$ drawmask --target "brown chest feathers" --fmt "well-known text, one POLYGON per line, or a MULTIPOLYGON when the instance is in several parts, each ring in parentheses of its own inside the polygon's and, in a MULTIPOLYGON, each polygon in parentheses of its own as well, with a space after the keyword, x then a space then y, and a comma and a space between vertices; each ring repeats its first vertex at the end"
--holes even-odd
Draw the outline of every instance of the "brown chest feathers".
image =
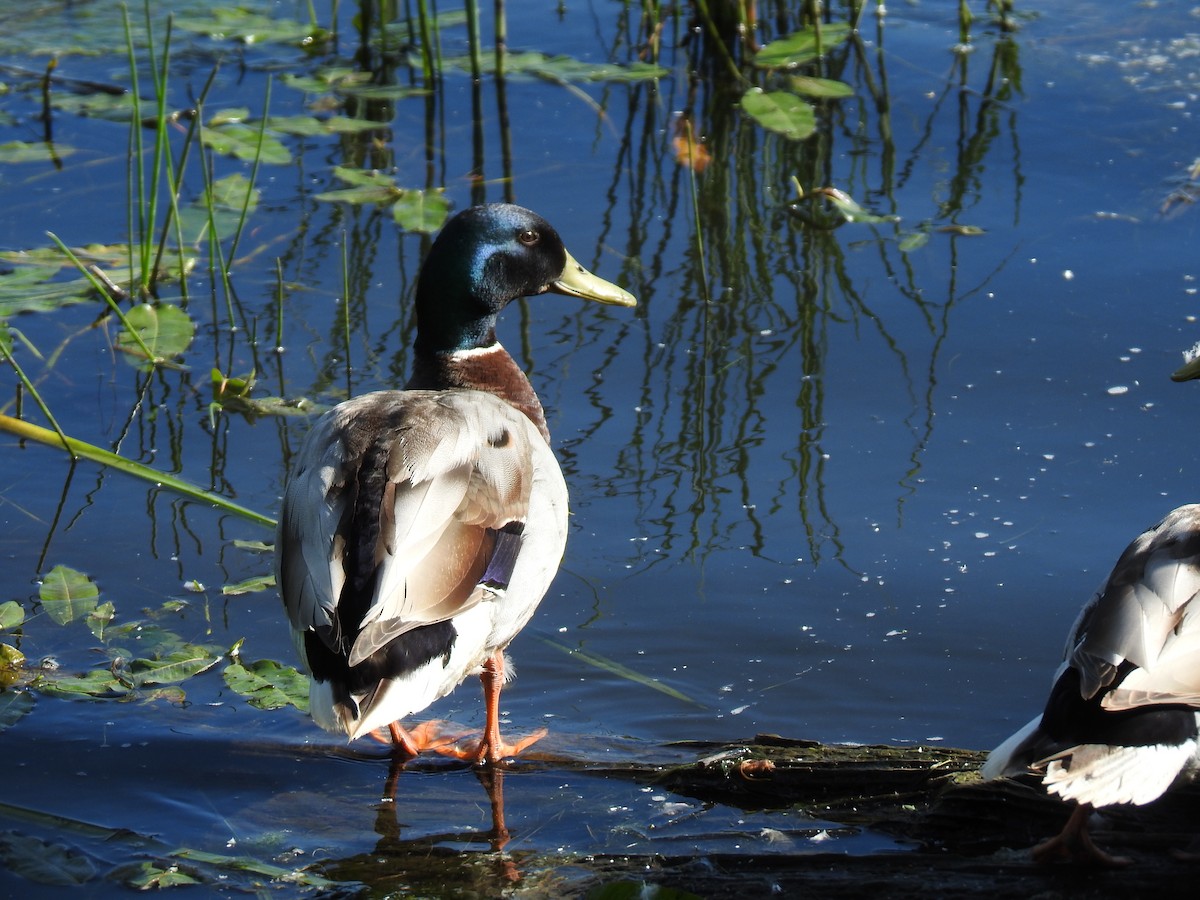
POLYGON ((549 444, 550 438, 542 406, 529 380, 505 349, 498 342, 489 347, 464 351, 417 356, 412 375, 404 389, 409 390, 438 390, 471 389, 493 394, 525 414, 549 444))

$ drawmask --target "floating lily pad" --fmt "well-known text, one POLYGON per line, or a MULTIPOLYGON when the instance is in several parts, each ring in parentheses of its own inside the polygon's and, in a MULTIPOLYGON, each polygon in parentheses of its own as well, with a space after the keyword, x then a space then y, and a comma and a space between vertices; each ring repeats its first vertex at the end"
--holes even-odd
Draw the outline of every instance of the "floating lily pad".
POLYGON ((18 627, 24 622, 25 616, 24 611, 21 605, 15 601, 8 601, 0 605, 0 631, 10 631, 18 627))
POLYGON ((78 674, 56 672, 44 674, 32 684, 40 692, 65 698, 84 699, 104 699, 121 696, 128 693, 129 687, 107 669, 97 669, 78 674))
POLYGON ((61 625, 66 624, 90 613, 96 608, 99 591, 97 585, 86 575, 65 565, 56 565, 44 578, 39 590, 39 597, 43 607, 52 620, 61 625))
POLYGON ((753 89, 742 96, 741 103, 742 109, 763 127, 794 140, 801 140, 811 136, 815 129, 815 114, 812 107, 801 98, 791 93, 778 91, 765 92, 760 89, 753 89))
POLYGON ((245 697, 249 703, 257 708, 267 710, 294 706, 304 711, 308 710, 309 680, 305 675, 294 668, 271 660, 260 660, 249 664, 234 663, 225 668, 223 675, 225 682, 232 690, 245 697))
POLYGON ((323 30, 309 23, 254 12, 241 6, 231 5, 220 6, 214 5, 209 10, 210 16, 202 16, 195 13, 174 18, 173 24, 177 28, 197 34, 206 35, 214 41, 230 41, 248 45, 269 43, 302 46, 321 36, 323 30))
POLYGON ((99 605, 87 615, 86 622, 93 635, 99 640, 104 641, 106 628, 115 616, 114 606, 110 601, 99 605))
POLYGON ((233 234, 242 218, 244 204, 246 217, 258 208, 261 192, 250 184, 250 180, 239 172, 213 182, 211 189, 211 198, 199 196, 188 206, 180 210, 180 228, 185 244, 195 245, 207 234, 210 227, 214 229, 219 237, 227 237, 233 234))
POLYGON ((352 187, 323 192, 316 195, 316 199, 329 202, 393 204, 393 217, 397 223, 407 231, 421 233, 432 233, 441 227, 449 213, 450 203, 442 190, 405 189, 396 185, 394 178, 381 172, 359 170, 343 167, 335 167, 334 172, 339 178, 350 183, 352 187))
POLYGON ((803 75, 792 76, 788 81, 792 91, 800 95, 822 99, 839 99, 854 96, 854 90, 850 85, 840 81, 803 75))
MULTIPOLYGON (((563 55, 553 56, 533 51, 505 53, 503 60, 505 75, 527 75, 558 82, 633 82, 658 79, 668 75, 670 71, 654 64, 637 62, 626 65, 610 63, 588 63, 563 55)), ((468 56, 443 59, 443 66, 469 70, 471 64, 468 56)), ((495 54, 489 53, 482 59, 482 71, 489 73, 495 72, 495 54)))
POLYGON ((154 685, 172 684, 184 681, 208 670, 220 661, 222 654, 213 647, 205 645, 186 644, 177 650, 161 658, 149 659, 135 659, 130 662, 128 668, 128 675, 135 687, 154 685))
POLYGON ((176 866, 163 866, 151 861, 143 861, 120 867, 110 875, 130 887, 142 891, 186 885, 203 884, 203 882, 176 866))
POLYGON ((9 164, 28 162, 42 162, 65 158, 73 154, 75 149, 66 145, 54 145, 43 142, 33 142, 12 141, 0 144, 0 163, 9 164))
MULTIPOLYGON (((125 315, 130 326, 135 329, 150 352, 153 360, 171 359, 184 353, 192 341, 196 326, 189 316, 177 307, 167 304, 152 305, 140 303, 125 315)), ((144 353, 131 334, 123 329, 117 335, 117 348, 144 362, 144 353)))
POLYGON ((35 884, 69 886, 84 885, 96 876, 95 866, 89 859, 77 850, 63 844, 47 842, 37 837, 26 835, 13 831, 0 832, 0 860, 8 872, 35 884))
POLYGON ((854 31, 848 23, 833 22, 822 25, 820 32, 820 53, 818 53, 818 33, 811 28, 801 30, 769 43, 760 49, 753 59, 754 64, 762 68, 792 68, 813 61, 847 38, 854 31))
POLYGON ((224 595, 234 596, 266 590, 274 587, 276 583, 274 574, 264 574, 239 582, 222 586, 222 591, 224 595))
POLYGON ((290 163, 292 159, 291 153, 277 137, 268 132, 262 134, 260 128, 238 122, 230 122, 222 125, 208 125, 201 129, 201 142, 215 153, 234 157, 249 162, 259 159, 263 164, 281 165, 290 163))
POLYGON ((405 190, 396 200, 393 206, 393 216, 398 225, 410 232, 421 233, 432 233, 438 230, 447 218, 450 208, 450 201, 441 190, 428 191, 424 190, 405 190))
POLYGON ((338 116, 323 118, 296 115, 285 117, 271 117, 268 121, 268 128, 272 131, 298 136, 314 136, 358 133, 386 127, 384 123, 369 120, 338 116))
POLYGON ((24 690, 6 690, 0 692, 0 732, 13 726, 32 710, 35 704, 35 697, 31 692, 24 690))

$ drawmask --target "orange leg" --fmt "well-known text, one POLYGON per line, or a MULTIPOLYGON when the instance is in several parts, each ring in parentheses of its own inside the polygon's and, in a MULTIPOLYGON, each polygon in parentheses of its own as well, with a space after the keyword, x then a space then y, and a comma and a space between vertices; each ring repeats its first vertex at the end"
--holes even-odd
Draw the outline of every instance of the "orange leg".
POLYGON ((497 650, 484 664, 480 677, 484 693, 486 718, 483 734, 479 740, 465 743, 460 746, 438 746, 438 752, 480 764, 495 764, 507 757, 515 756, 546 735, 547 730, 543 728, 510 744, 501 739, 499 724, 499 700, 504 680, 504 659, 502 651, 497 650))
POLYGON ((1032 853, 1034 860, 1040 863, 1045 863, 1060 859, 1109 867, 1122 867, 1131 864, 1130 858, 1112 856, 1095 845, 1088 830, 1088 820, 1092 812, 1092 807, 1088 804, 1081 804, 1075 808, 1063 829, 1058 835, 1034 847, 1032 853))
POLYGON ((506 744, 501 737, 499 727, 499 703, 505 669, 503 652, 497 649, 484 665, 481 680, 485 701, 486 717, 484 735, 476 751, 477 761, 495 764, 505 757, 515 756, 546 735, 547 730, 543 728, 519 740, 513 744, 506 744))

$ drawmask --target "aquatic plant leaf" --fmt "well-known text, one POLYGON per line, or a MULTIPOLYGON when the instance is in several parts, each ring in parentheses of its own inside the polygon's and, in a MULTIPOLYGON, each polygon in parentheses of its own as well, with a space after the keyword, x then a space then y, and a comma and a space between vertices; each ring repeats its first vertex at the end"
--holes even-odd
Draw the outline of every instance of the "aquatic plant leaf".
POLYGON ((39 838, 12 831, 0 832, 0 862, 11 873, 34 883, 46 885, 75 886, 86 884, 96 876, 96 869, 90 859, 75 849, 62 844, 48 842, 39 838))
POLYGON ((50 280, 55 274, 54 270, 42 267, 17 269, 0 276, 0 316, 9 317, 28 312, 48 312, 79 303, 91 301, 94 297, 93 289, 87 279, 79 278, 64 282, 55 282, 50 280))
POLYGON ((55 566, 44 578, 39 589, 39 597, 45 610, 52 620, 59 624, 64 625, 91 612, 95 609, 99 595, 98 587, 88 576, 67 566, 59 564, 55 566))
POLYGON ((108 669, 97 669, 78 674, 64 673, 43 674, 32 684, 38 691, 55 696, 77 699, 108 699, 126 695, 130 688, 108 669))
POLYGON ((796 75, 789 78, 789 85, 792 91, 800 95, 822 99, 839 99, 854 96, 854 89, 845 82, 817 77, 796 75))
POLYGON ((212 182, 210 192, 212 204, 217 207, 240 212, 245 205, 248 212, 256 211, 261 194, 261 191, 253 187, 249 179, 240 173, 235 173, 212 182))
POLYGON ((243 204, 247 217, 257 210, 262 192, 251 185, 250 180, 238 172, 213 182, 210 190, 197 197, 187 206, 180 209, 180 230, 185 244, 196 246, 207 234, 210 228, 214 229, 218 237, 227 237, 235 232, 243 215, 243 204))
POLYGON ((311 116, 298 116, 272 117, 268 120, 268 128, 272 131, 297 136, 315 136, 339 134, 350 134, 379 129, 386 126, 379 122, 342 116, 336 116, 324 119, 311 116))
POLYGON ((127 121, 132 117, 134 109, 132 93, 115 94, 103 92, 81 93, 69 93, 61 91, 56 91, 51 94, 51 103, 53 108, 64 113, 117 122, 127 121))
MULTIPOLYGON (((552 56, 534 51, 505 53, 503 60, 505 75, 528 75, 556 82, 633 82, 663 78, 669 74, 669 70, 650 63, 636 62, 630 64, 600 63, 588 63, 563 55, 552 56)), ((443 59, 443 65, 469 71, 471 67, 470 58, 466 56, 443 59)), ((486 73, 495 73, 495 55, 488 53, 482 61, 482 70, 486 73)))
POLYGON ((6 689, 21 681, 26 658, 20 650, 9 644, 0 642, 0 702, 7 694, 6 689))
MULTIPOLYGON (((133 308, 125 315, 129 325, 135 329, 152 355, 152 361, 166 360, 182 355, 193 340, 196 327, 190 317, 178 307, 168 304, 153 305, 144 303, 133 308)), ((116 347, 141 362, 145 361, 143 351, 129 332, 123 329, 116 336, 116 347)))
POLYGON ((899 249, 905 253, 914 251, 928 244, 929 236, 928 232, 922 231, 917 231, 904 236, 899 243, 899 249))
POLYGON ((259 159, 263 164, 281 165, 290 163, 292 159, 291 153, 277 137, 268 132, 263 134, 257 126, 235 122, 219 126, 205 126, 201 131, 201 140, 204 146, 221 155, 231 156, 249 162, 259 159))
POLYGON ((396 199, 403 191, 393 185, 378 184, 374 185, 364 185, 322 192, 315 195, 315 200, 327 202, 341 202, 355 204, 387 203, 396 199))
POLYGON ((115 616, 115 610, 112 603, 107 601, 97 606, 86 618, 86 623, 89 629, 98 640, 104 641, 106 628, 115 616))
POLYGON ((307 676, 292 667, 267 659, 248 664, 233 663, 224 670, 223 677, 229 688, 247 699, 251 706, 261 709, 268 710, 294 706, 304 711, 308 711, 309 683, 307 676))
POLYGON ((266 15, 237 5, 213 5, 206 9, 208 16, 201 16, 197 10, 205 9, 204 5, 191 9, 190 13, 173 19, 174 26, 193 33, 207 36, 215 41, 231 41, 247 45, 280 44, 299 46, 309 43, 320 30, 317 26, 296 20, 266 15))
POLYGON ((264 574, 236 583, 223 586, 222 593, 229 596, 234 596, 266 590, 274 587, 276 583, 275 576, 271 574, 264 574))
POLYGON ((856 223, 875 224, 899 221, 899 216, 893 215, 882 215, 871 213, 859 205, 854 199, 844 192, 836 188, 826 187, 812 190, 811 194, 826 198, 843 218, 847 222, 856 223))
POLYGON ((820 54, 818 52, 818 35, 815 29, 808 28, 789 34, 762 47, 754 57, 753 64, 762 68, 791 68, 813 61, 847 38, 853 30, 848 23, 834 22, 821 25, 819 37, 820 54))
POLYGON ((292 74, 292 73, 282 75, 279 80, 281 84, 308 93, 325 93, 333 91, 345 92, 362 85, 370 85, 372 77, 371 73, 346 66, 331 66, 307 75, 292 74))
POLYGON ((441 228, 447 218, 450 208, 450 202, 441 190, 403 190, 396 199, 393 208, 393 216, 397 224, 407 231, 417 233, 432 233, 441 228))
POLYGON ((24 621, 25 615, 22 607, 17 601, 8 601, 0 605, 0 631, 7 631, 19 627, 24 621))
POLYGON ((811 136, 815 129, 815 114, 813 108, 801 98, 791 93, 779 91, 767 92, 754 88, 741 97, 741 108, 763 127, 794 140, 801 140, 811 136))
POLYGON ((109 875, 130 887, 143 891, 185 885, 203 884, 203 882, 175 866, 164 867, 153 861, 142 861, 119 867, 109 875))
POLYGON ((0 732, 14 725, 32 710, 36 702, 34 693, 23 690, 6 690, 0 692, 0 732))
POLYGON ((262 541, 235 539, 232 543, 235 548, 245 550, 249 552, 266 553, 274 552, 274 545, 266 543, 262 541))
POLYGON ((45 142, 32 142, 13 141, 0 144, 0 163, 8 164, 51 161, 72 155, 76 149, 66 145, 49 144, 45 142))
POLYGON ((190 483, 183 479, 123 457, 103 448, 67 436, 64 449, 61 437, 52 430, 0 413, 0 431, 5 431, 59 450, 65 449, 75 456, 99 463, 150 482, 161 488, 165 488, 197 501, 203 502, 270 528, 275 526, 275 520, 241 506, 226 498, 190 483))
POLYGON ((135 659, 130 662, 128 671, 133 684, 137 687, 148 685, 173 684, 186 680, 202 673, 215 666, 223 656, 209 646, 188 644, 162 658, 154 659, 135 659))

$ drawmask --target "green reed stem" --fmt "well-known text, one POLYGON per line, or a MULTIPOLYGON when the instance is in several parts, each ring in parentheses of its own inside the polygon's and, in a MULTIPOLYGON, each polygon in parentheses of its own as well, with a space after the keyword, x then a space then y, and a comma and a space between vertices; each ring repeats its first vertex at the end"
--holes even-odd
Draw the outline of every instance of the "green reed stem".
POLYGON ((145 355, 147 360, 156 364, 162 361, 161 357, 156 356, 143 341, 139 332, 132 326, 107 288, 78 258, 69 247, 65 245, 57 235, 52 232, 47 232, 47 234, 103 298, 109 307, 113 311, 132 338, 145 355))
POLYGON ((76 459, 86 459, 142 479, 196 501, 209 503, 225 511, 266 527, 274 527, 274 520, 176 476, 160 471, 97 446, 33 424, 0 413, 0 430, 49 446, 63 448, 76 459))
POLYGON ((45 417, 50 423, 61 442, 61 446, 70 452, 67 436, 57 422, 49 408, 32 382, 4 343, 0 341, 0 351, 8 363, 12 366, 25 390, 31 394, 45 417))

